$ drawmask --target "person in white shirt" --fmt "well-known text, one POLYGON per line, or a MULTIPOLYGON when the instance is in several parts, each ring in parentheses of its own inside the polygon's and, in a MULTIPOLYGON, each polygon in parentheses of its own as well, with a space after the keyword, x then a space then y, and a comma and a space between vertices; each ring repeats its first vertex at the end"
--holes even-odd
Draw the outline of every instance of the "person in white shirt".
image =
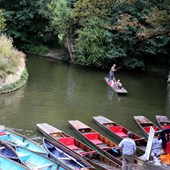
POLYGON ((134 163, 134 159, 136 152, 136 144, 134 140, 132 138, 132 133, 129 131, 127 134, 128 137, 123 139, 119 144, 119 146, 118 144, 120 150, 122 151, 122 170, 131 170, 132 168, 132 164, 134 163))
POLYGON ((157 157, 161 155, 162 151, 162 139, 158 139, 158 135, 156 132, 155 135, 152 141, 152 149, 151 156, 153 157, 157 157))

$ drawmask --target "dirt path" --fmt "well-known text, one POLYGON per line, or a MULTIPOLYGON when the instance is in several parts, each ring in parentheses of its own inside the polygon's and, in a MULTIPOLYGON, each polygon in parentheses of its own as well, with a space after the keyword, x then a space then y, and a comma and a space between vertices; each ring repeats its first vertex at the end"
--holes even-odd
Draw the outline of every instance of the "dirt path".
POLYGON ((45 53, 45 57, 53 58, 56 59, 61 58, 59 57, 66 54, 66 51, 63 49, 51 49, 46 55, 45 53))

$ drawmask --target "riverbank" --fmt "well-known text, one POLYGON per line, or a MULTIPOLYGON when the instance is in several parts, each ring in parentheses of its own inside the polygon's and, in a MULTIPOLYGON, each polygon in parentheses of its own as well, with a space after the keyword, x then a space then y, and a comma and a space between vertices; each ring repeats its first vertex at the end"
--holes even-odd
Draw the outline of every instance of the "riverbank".
POLYGON ((2 78, 1 77, 0 84, 0 94, 3 94, 12 92, 18 89, 25 84, 28 78, 28 74, 25 63, 25 56, 21 56, 23 57, 20 57, 20 63, 16 72, 14 73, 8 74, 6 77, 2 78))

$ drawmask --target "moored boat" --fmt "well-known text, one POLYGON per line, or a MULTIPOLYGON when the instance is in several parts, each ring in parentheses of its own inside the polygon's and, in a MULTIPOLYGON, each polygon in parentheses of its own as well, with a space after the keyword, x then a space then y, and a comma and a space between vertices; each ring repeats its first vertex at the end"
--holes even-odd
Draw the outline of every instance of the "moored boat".
POLYGON ((98 169, 103 170, 108 170, 119 169, 121 168, 120 165, 119 165, 110 159, 91 148, 87 145, 73 137, 66 133, 46 123, 39 123, 41 124, 37 124, 38 129, 46 136, 60 143, 77 154, 85 159, 91 164, 98 169))
POLYGON ((113 142, 101 134, 90 127, 86 125, 78 120, 70 120, 68 121, 70 125, 75 131, 82 139, 83 140, 89 145, 106 155, 109 158, 113 160, 120 165, 122 165, 121 157, 120 152, 118 149, 118 146, 113 142))
POLYGON ((14 149, 14 148, 11 147, 11 146, 4 142, 0 140, 0 153, 1 155, 14 161, 19 162, 19 159, 17 154, 14 149))
POLYGON ((66 170, 66 168, 65 168, 61 165, 56 162, 55 162, 49 158, 42 155, 38 153, 36 153, 30 150, 23 148, 19 146, 16 146, 16 151, 22 164, 29 168, 30 169, 43 170, 41 169, 46 170, 66 170))
POLYGON ((134 116, 134 119, 139 128, 141 129, 144 135, 148 138, 149 133, 150 131, 150 127, 152 127, 155 131, 155 133, 159 133, 161 129, 151 121, 144 116, 134 116))
POLYGON ((27 137, 22 135, 7 128, 3 126, 1 126, 0 129, 0 140, 4 141, 5 142, 14 147, 16 146, 20 146, 22 147, 33 151, 47 156, 48 154, 46 150, 41 146, 37 143, 27 137))
POLYGON ((111 87, 116 93, 121 94, 127 94, 128 93, 126 89, 123 87, 121 88, 117 87, 115 83, 113 81, 112 85, 108 80, 110 78, 106 77, 105 78, 104 77, 105 81, 109 87, 111 87))
MULTIPOLYGON (((156 115, 156 118, 157 122, 161 128, 162 130, 162 131, 166 132, 167 130, 169 133, 170 127, 170 119, 166 116, 160 115, 156 115)), ((165 153, 170 153, 170 138, 167 137, 166 146, 166 148, 164 148, 165 153)), ((166 136, 169 136, 170 134, 168 135, 166 136)))
POLYGON ((66 169, 71 170, 82 170, 83 168, 89 170, 95 170, 95 168, 85 160, 81 157, 76 154, 70 150, 69 150, 62 145, 56 142, 48 140, 49 139, 44 138, 43 140, 43 144, 44 146, 47 150, 49 152, 50 158, 54 159, 57 162, 64 166, 66 169))
POLYGON ((170 127, 170 119, 166 116, 160 115, 156 115, 156 118, 157 122, 161 128, 161 129, 166 130, 164 129, 169 129, 170 127))
MULTIPOLYGON (((94 116, 93 119, 99 126, 112 136, 116 138, 120 141, 127 137, 127 134, 130 130, 119 124, 103 116, 94 116)), ((147 143, 146 139, 131 131, 132 135, 132 138, 135 142, 137 147, 140 151, 145 152, 146 147, 147 143)))
POLYGON ((1 155, 0 156, 0 169, 3 170, 30 170, 28 168, 18 163, 17 162, 7 158, 1 155))

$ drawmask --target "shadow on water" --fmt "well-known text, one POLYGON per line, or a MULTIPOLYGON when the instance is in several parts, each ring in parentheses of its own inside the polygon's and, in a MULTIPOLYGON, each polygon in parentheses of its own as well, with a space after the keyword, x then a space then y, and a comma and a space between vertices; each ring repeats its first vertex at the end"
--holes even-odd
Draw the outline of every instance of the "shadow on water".
POLYGON ((95 69, 86 68, 56 61, 54 60, 49 60, 33 56, 29 56, 26 62, 29 74, 29 78, 27 84, 20 89, 10 94, 0 95, 0 109, 1 123, 7 126, 18 130, 25 135, 31 136, 38 139, 40 134, 36 128, 36 123, 41 123, 46 122, 72 135, 75 135, 69 127, 67 121, 71 119, 77 119, 89 125, 93 128, 105 134, 92 120, 92 116, 99 115, 105 116, 123 125, 137 133, 141 133, 132 119, 134 115, 143 115, 155 122, 155 115, 159 113, 170 117, 170 91, 169 87, 164 79, 140 73, 125 73, 120 70, 116 73, 115 77, 120 79, 124 86, 128 91, 128 95, 118 95, 112 91, 112 89, 108 87, 104 81, 104 77, 108 74, 108 72, 95 69))

